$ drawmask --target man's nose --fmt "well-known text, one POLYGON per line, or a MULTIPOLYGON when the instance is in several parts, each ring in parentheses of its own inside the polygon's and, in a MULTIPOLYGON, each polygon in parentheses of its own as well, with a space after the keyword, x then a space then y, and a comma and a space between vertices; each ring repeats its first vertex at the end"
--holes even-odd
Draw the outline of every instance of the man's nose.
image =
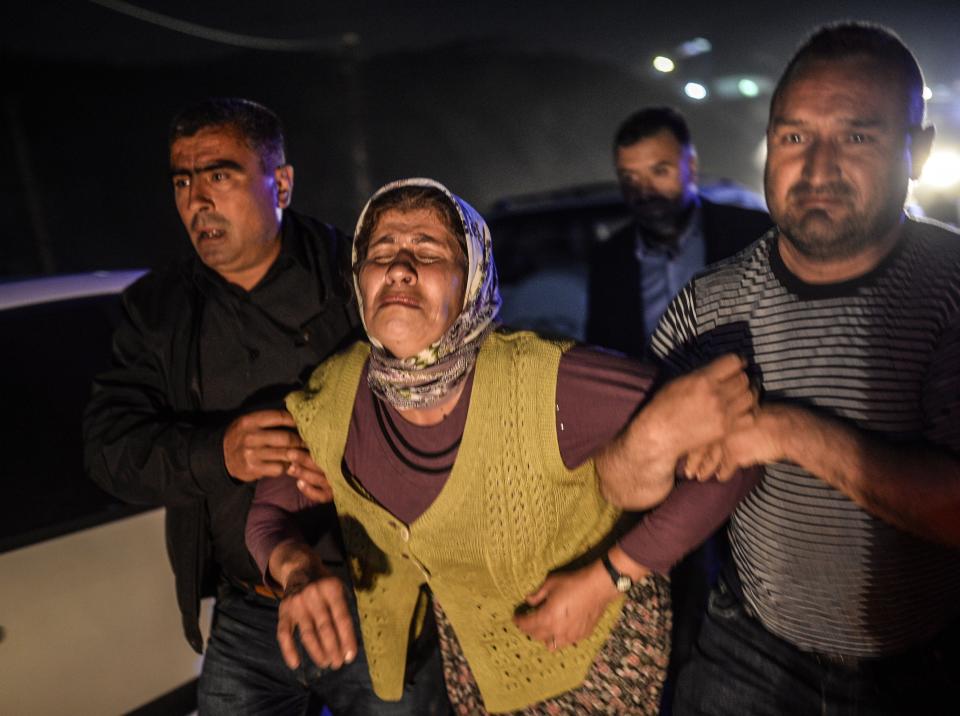
POLYGON ((815 183, 819 180, 832 181, 840 175, 840 165, 838 159, 838 150, 834 142, 827 139, 814 139, 807 148, 804 157, 803 174, 804 178, 815 183))
POLYGON ((188 204, 188 209, 199 209, 210 208, 213 204, 208 190, 204 182, 200 180, 192 181, 189 187, 188 204))
POLYGON ((645 177, 633 175, 625 183, 631 192, 635 194, 645 194, 649 193, 650 187, 651 185, 649 180, 645 177))
POLYGON ((658 188, 650 178, 643 177, 635 179, 631 187, 633 196, 639 200, 645 201, 660 196, 658 188))

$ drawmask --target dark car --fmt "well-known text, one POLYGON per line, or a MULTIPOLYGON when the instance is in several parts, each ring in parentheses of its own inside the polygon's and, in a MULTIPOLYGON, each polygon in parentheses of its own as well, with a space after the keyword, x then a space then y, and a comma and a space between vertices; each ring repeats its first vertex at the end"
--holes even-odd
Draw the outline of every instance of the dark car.
MULTIPOLYGON (((508 325, 584 340, 586 322, 588 265, 592 246, 604 241, 630 220, 629 210, 623 202, 617 184, 609 182, 499 199, 485 214, 492 235, 503 300, 501 319, 508 325)), ((730 180, 713 180, 701 184, 700 192, 713 201, 763 209, 763 200, 755 193, 730 180)))

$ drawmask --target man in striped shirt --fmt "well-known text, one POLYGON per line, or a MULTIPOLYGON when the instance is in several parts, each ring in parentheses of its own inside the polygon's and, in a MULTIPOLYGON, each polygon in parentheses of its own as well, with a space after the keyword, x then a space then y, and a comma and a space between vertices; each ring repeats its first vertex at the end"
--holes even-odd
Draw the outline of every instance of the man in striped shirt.
MULTIPOLYGON (((960 233, 906 217, 903 210, 909 179, 917 177, 932 144, 933 128, 924 125, 923 78, 913 55, 893 33, 875 26, 848 23, 819 29, 790 61, 773 95, 767 137, 766 198, 777 228, 743 252, 695 277, 672 303, 653 337, 653 348, 671 371, 684 372, 721 353, 738 352, 746 358, 764 397, 753 425, 687 457, 684 468, 689 478, 726 480, 738 467, 764 465, 759 481, 733 511, 729 531, 732 554, 714 591, 693 660, 680 675, 674 713, 780 714, 797 713, 956 713, 955 678, 960 672, 960 249, 960 233)), ((690 501, 691 490, 675 490, 657 510, 658 514, 702 521, 718 519, 690 501)), ((611 499, 629 507, 632 493, 650 487, 621 482, 605 485, 611 499)), ((742 475, 729 488, 744 491, 742 475)))

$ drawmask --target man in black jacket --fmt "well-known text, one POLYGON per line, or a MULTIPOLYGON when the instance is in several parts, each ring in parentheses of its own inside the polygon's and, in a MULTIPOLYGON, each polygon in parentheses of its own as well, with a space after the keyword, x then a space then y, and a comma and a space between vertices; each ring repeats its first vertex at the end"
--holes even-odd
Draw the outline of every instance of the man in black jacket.
MULTIPOLYGON (((713 202, 699 194, 697 156, 684 118, 670 107, 649 107, 632 114, 619 128, 614 141, 615 165, 623 196, 635 219, 596 248, 591 258, 588 292, 587 341, 638 357, 645 353, 649 338, 667 305, 690 278, 708 264, 730 256, 756 240, 772 226, 767 213, 713 202)), ((686 556, 671 572, 671 595, 674 613, 671 656, 663 712, 669 713, 671 688, 696 639, 705 609, 712 574, 720 561, 714 552, 726 546, 713 543, 686 556)))
MULTIPOLYGON (((290 211, 294 172, 286 161, 281 123, 272 111, 244 99, 211 99, 180 112, 170 128, 170 170, 176 206, 196 253, 189 259, 140 279, 123 294, 125 318, 114 337, 114 368, 98 377, 84 419, 86 467, 92 479, 112 494, 131 502, 166 506, 167 545, 187 640, 199 653, 203 646, 198 620, 200 598, 215 595, 217 600, 198 693, 200 711, 205 714, 306 713, 324 703, 336 714, 414 714, 446 712, 436 644, 422 639, 422 659, 413 661, 418 683, 399 703, 382 702, 373 694, 362 647, 344 664, 304 664, 297 673, 286 669, 276 641, 278 599, 266 587, 244 544, 244 528, 256 481, 286 475, 297 477, 310 496, 322 499, 325 481, 300 440, 281 400, 323 359, 354 337, 358 321, 339 269, 348 244, 334 228, 290 211)), ((340 560, 335 534, 326 536, 327 557, 340 560)), ((328 512, 330 529, 337 530, 331 504, 316 507, 328 512)))
POLYGON ((626 119, 619 128, 614 141, 615 165, 624 199, 635 219, 596 248, 591 260, 588 292, 587 341, 635 356, 643 355, 648 339, 668 303, 695 272, 710 264, 733 254, 753 242, 772 226, 767 213, 713 202, 700 195, 697 184, 698 168, 696 151, 684 118, 670 107, 653 107, 640 110, 626 119))

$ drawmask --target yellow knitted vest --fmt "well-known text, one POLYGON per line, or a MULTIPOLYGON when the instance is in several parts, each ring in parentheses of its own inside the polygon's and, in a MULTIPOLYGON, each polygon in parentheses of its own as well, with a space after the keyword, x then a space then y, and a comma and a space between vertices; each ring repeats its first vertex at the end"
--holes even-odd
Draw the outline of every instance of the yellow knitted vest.
POLYGON ((553 652, 520 632, 512 622, 513 613, 552 570, 565 565, 606 540, 620 512, 602 500, 592 459, 571 471, 562 462, 556 437, 555 398, 559 359, 568 344, 553 343, 528 332, 496 332, 488 336, 479 354, 464 433, 454 468, 436 501, 415 521, 407 526, 368 497, 341 464, 359 378, 370 349, 359 343, 316 368, 306 390, 290 395, 286 402, 313 457, 329 478, 353 570, 363 639, 375 692, 384 700, 398 700, 402 694, 408 638, 421 585, 427 584, 451 621, 489 711, 515 710, 579 686, 620 614, 622 597, 608 606, 593 634, 576 645, 553 652))

